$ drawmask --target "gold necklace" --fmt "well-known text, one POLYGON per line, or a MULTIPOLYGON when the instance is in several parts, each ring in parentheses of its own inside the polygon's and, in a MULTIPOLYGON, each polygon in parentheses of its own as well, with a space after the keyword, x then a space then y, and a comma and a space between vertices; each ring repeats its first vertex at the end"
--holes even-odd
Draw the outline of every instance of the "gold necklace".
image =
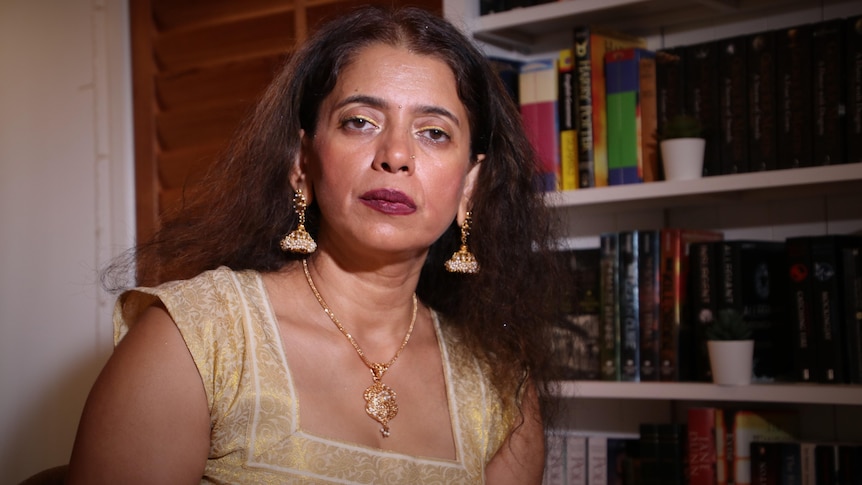
POLYGON ((302 262, 305 277, 308 284, 325 313, 352 345, 364 364, 368 367, 372 374, 373 384, 364 391, 364 398, 366 402, 365 412, 382 425, 381 433, 384 438, 390 436, 389 423, 397 415, 398 409, 395 391, 381 381, 384 374, 396 361, 407 344, 411 336, 416 321, 418 304, 415 291, 412 298, 413 304, 411 322, 401 345, 391 360, 386 363, 376 363, 369 361, 355 339, 344 328, 318 291, 311 277, 306 258, 302 262))

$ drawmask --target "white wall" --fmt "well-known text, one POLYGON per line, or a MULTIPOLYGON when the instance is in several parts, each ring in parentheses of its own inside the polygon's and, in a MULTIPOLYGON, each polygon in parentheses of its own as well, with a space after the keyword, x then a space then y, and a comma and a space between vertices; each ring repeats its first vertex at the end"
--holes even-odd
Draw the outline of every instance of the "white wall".
POLYGON ((127 5, 125 0, 0 0, 0 483, 16 483, 39 470, 67 462, 86 394, 111 350, 110 296, 99 291, 97 269, 134 240, 131 138, 131 87, 129 69, 127 5))

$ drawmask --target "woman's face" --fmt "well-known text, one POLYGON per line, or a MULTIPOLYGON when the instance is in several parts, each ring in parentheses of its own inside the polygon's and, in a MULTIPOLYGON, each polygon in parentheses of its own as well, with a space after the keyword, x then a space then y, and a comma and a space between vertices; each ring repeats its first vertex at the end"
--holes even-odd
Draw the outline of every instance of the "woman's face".
POLYGON ((424 255, 427 249, 448 227, 459 212, 462 217, 466 206, 466 196, 478 170, 470 162, 470 133, 467 113, 457 94, 454 75, 447 65, 437 58, 414 54, 405 48, 376 44, 363 49, 340 75, 334 89, 322 102, 314 137, 304 136, 300 172, 305 174, 304 186, 317 202, 322 213, 319 242, 346 250, 385 251, 409 256, 424 255))

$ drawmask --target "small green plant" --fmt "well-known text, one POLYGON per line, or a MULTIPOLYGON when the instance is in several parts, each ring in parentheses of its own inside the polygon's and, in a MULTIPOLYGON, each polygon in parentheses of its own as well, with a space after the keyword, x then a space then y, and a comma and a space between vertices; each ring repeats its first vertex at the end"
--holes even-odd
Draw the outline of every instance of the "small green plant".
POLYGON ((684 114, 680 114, 669 119, 663 127, 659 137, 660 140, 664 140, 680 138, 699 138, 703 136, 703 129, 702 125, 698 119, 692 116, 684 114))
POLYGON ((751 330, 750 326, 739 312, 733 309, 723 309, 719 311, 717 319, 710 325, 706 328, 706 336, 708 340, 720 340, 724 341, 733 340, 747 340, 751 338, 751 330))

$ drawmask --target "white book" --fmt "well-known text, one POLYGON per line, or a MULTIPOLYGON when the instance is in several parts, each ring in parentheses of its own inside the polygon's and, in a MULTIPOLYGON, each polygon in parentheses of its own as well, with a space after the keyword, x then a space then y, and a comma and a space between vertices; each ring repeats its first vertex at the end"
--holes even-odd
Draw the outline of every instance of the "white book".
POLYGON ((607 450, 607 436, 589 436, 587 439, 587 459, 588 485, 607 485, 608 477, 607 450))
POLYGON ((566 482, 567 485, 588 485, 587 474, 587 436, 571 434, 566 436, 566 453, 565 457, 566 482))

